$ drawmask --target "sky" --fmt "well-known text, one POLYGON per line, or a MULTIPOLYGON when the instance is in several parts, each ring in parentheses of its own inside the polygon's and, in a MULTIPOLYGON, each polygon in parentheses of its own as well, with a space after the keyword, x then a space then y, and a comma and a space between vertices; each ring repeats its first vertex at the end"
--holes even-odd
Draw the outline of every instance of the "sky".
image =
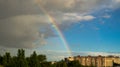
POLYGON ((69 0, 0 0, 0 54, 2 54, 2 56, 5 52, 9 52, 13 55, 16 55, 17 51, 17 49, 21 48, 25 49, 26 52, 26 56, 28 56, 34 51, 36 51, 38 55, 39 54, 44 54, 48 57, 48 61, 55 61, 63 59, 66 57, 73 56, 81 55, 84 56, 91 55, 95 56, 100 55, 106 55, 104 56, 111 55, 120 56, 120 50, 119 52, 120 42, 120 0, 69 0))

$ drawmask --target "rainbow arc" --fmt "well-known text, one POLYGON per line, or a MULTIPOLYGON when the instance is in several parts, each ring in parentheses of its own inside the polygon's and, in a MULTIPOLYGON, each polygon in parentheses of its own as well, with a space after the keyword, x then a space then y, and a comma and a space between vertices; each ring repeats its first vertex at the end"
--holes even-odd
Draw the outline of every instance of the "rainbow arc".
POLYGON ((59 28, 59 26, 58 26, 56 21, 52 15, 44 8, 40 2, 40 0, 37 0, 38 5, 40 8, 48 18, 50 21, 50 22, 53 26, 57 32, 57 33, 62 41, 69 55, 72 56, 72 54, 67 42, 66 41, 63 34, 62 33, 59 28))

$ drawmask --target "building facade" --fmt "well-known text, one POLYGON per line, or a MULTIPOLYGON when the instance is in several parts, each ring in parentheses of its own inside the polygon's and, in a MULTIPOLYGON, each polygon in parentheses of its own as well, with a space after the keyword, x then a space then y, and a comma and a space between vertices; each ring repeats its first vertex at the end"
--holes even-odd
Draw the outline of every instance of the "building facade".
POLYGON ((114 63, 119 64, 120 64, 120 58, 117 56, 104 56, 98 55, 100 56, 78 56, 66 58, 67 61, 72 61, 76 60, 79 61, 80 64, 85 66, 89 66, 102 67, 113 67, 114 63))

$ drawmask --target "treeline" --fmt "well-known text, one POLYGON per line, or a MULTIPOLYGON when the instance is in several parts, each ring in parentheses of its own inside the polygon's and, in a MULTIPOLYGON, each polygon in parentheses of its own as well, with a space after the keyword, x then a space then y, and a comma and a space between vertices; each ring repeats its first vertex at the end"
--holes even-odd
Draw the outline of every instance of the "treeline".
POLYGON ((18 51, 17 56, 15 56, 11 57, 11 54, 8 52, 4 53, 6 54, 2 56, 0 54, 0 65, 2 65, 4 67, 44 67, 39 63, 46 62, 46 56, 44 55, 37 55, 37 54, 34 50, 33 54, 30 55, 30 57, 25 57, 25 50, 21 49, 18 49, 18 51))
POLYGON ((34 51, 30 56, 31 57, 25 57, 25 50, 22 49, 18 49, 18 51, 17 56, 10 56, 12 55, 8 52, 4 53, 6 54, 2 56, 0 54, 0 67, 82 67, 84 66, 80 65, 78 61, 76 61, 66 62, 62 60, 62 61, 51 63, 53 62, 48 62, 46 56, 44 55, 36 55, 38 54, 34 51))

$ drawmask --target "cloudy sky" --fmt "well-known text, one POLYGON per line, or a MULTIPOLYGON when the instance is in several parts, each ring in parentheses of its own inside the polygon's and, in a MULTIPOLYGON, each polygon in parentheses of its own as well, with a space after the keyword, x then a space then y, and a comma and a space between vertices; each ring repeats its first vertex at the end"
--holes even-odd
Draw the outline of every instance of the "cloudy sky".
POLYGON ((59 60, 64 58, 65 57, 70 56, 69 51, 70 51, 72 55, 99 55, 97 54, 106 55, 115 55, 119 56, 120 54, 120 49, 119 51, 120 43, 120 0, 70 0, 0 0, 0 52, 2 55, 5 51, 9 51, 14 55, 15 55, 18 48, 23 48, 26 50, 26 54, 27 56, 32 53, 35 49, 38 54, 43 54, 47 55, 48 60, 59 60), (70 50, 66 49, 66 45, 68 46, 70 50), (63 36, 62 38, 60 34, 59 34, 60 32, 63 36), (63 43, 64 40, 67 44, 63 43))

